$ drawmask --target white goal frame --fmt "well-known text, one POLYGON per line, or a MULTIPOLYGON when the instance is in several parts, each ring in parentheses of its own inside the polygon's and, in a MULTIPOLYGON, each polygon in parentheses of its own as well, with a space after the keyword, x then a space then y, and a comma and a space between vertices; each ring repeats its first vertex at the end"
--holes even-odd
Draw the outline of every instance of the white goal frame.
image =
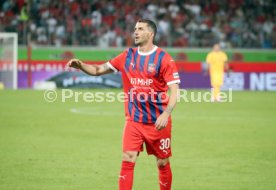
POLYGON ((13 46, 13 55, 12 59, 13 68, 12 73, 13 71, 13 78, 12 89, 17 89, 18 87, 18 34, 16 33, 6 33, 0 32, 0 38, 14 38, 12 46, 13 46))

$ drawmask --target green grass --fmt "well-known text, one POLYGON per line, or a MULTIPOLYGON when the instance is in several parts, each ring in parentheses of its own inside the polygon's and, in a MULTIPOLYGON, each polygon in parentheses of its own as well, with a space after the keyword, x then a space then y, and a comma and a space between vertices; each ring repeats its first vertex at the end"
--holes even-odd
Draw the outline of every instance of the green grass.
MULTIPOLYGON (((57 102, 51 103, 44 101, 43 91, 33 91, 27 90, 11 91, 5 90, 0 92, 0 189, 6 190, 17 189, 35 190, 39 189, 74 190, 108 190, 117 189, 117 182, 121 161, 121 135, 124 123, 123 110, 123 104, 118 102, 112 103, 87 103, 80 101, 76 103, 72 100, 62 103, 59 97, 57 102), (78 114, 70 112, 71 108, 81 110, 84 114, 78 114)), ((173 114, 173 155, 171 162, 174 176, 173 185, 173 190, 271 190, 276 188, 276 93, 270 92, 233 92, 233 103, 179 103, 173 114)), ((157 170, 154 157, 148 156, 144 151, 138 159, 135 170, 134 190, 158 190, 157 170)))

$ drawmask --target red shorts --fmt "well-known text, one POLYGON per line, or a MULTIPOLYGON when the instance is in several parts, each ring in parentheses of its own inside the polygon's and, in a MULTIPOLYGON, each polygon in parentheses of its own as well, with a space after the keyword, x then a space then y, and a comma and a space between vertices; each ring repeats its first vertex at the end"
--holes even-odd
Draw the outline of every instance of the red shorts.
POLYGON ((171 132, 172 124, 171 126, 171 121, 170 119, 167 125, 164 129, 163 129, 159 131, 156 129, 154 124, 148 124, 140 123, 132 121, 126 121, 126 122, 123 135, 123 151, 139 151, 137 152, 143 151, 143 145, 145 142, 147 152, 149 155, 152 154, 161 159, 167 158, 171 156, 171 132))

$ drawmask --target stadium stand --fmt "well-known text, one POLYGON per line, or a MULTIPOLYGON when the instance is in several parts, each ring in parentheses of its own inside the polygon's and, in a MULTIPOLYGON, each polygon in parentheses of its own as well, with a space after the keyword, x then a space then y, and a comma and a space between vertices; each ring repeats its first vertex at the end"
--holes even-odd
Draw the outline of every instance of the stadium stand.
POLYGON ((28 4, 23 0, 0 0, 0 32, 13 32, 17 31, 19 35, 19 44, 26 44, 27 34, 31 34, 31 38, 33 43, 41 45, 53 45, 57 46, 68 45, 84 45, 104 47, 115 47, 128 46, 132 44, 131 36, 133 29, 133 24, 139 18, 149 18, 155 21, 158 25, 158 31, 157 40, 159 46, 178 47, 210 47, 214 42, 219 41, 226 47, 255 48, 276 48, 276 3, 272 0, 222 0, 218 1, 214 0, 138 0, 134 1, 118 0, 61 0, 57 1, 51 0, 30 0, 28 4))

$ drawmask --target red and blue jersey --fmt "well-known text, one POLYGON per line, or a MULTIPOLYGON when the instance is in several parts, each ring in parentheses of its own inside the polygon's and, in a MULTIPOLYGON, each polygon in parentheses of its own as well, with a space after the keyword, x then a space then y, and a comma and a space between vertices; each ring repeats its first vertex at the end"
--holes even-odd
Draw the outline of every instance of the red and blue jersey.
POLYGON ((126 96, 125 107, 126 119, 137 122, 148 123, 154 123, 158 117, 165 109, 169 100, 167 93, 168 89, 168 85, 178 83, 180 83, 178 72, 174 61, 171 56, 159 47, 155 46, 153 50, 147 53, 140 52, 138 48, 130 48, 125 51, 107 63, 110 68, 115 72, 120 71, 122 75, 124 90, 126 96))

